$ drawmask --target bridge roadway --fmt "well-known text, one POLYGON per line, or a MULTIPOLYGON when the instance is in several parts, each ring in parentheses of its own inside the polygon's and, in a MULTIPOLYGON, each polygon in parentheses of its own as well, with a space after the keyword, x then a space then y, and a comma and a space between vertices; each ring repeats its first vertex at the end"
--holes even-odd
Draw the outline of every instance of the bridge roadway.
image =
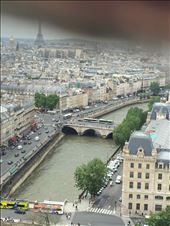
POLYGON ((67 131, 71 129, 70 133, 71 132, 74 132, 78 134, 79 135, 85 135, 89 134, 92 135, 96 135, 100 136, 104 138, 112 137, 112 132, 116 125, 114 124, 109 124, 106 122, 95 121, 91 122, 86 121, 82 119, 73 119, 73 120, 66 123, 64 125, 62 128, 62 131, 67 133, 67 131))

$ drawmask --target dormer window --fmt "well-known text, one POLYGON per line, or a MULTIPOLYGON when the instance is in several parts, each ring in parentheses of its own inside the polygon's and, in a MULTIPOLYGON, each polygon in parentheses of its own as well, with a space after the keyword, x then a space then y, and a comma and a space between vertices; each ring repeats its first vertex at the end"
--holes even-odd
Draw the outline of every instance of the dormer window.
POLYGON ((144 155, 144 149, 141 147, 139 147, 137 153, 137 155, 143 157, 144 155))
POLYGON ((159 163, 158 166, 159 169, 163 169, 163 163, 159 163))

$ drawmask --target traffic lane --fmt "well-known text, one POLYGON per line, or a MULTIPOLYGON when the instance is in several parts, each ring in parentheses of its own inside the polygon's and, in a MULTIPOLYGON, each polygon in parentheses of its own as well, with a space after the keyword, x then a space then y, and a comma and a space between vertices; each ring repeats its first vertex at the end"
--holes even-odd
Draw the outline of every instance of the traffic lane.
POLYGON ((35 148, 37 148, 36 146, 42 143, 42 141, 50 139, 49 135, 50 137, 54 132, 58 132, 53 129, 50 128, 48 134, 45 133, 45 130, 44 130, 40 128, 40 129, 33 134, 31 136, 31 144, 23 145, 20 141, 19 145, 21 145, 24 147, 20 150, 19 150, 16 148, 12 150, 9 150, 8 152, 3 159, 3 163, 1 163, 1 175, 2 175, 10 170, 11 166, 12 167, 21 160, 24 156, 30 152, 35 148), (41 138, 40 139, 39 141, 35 141, 35 138, 37 135, 41 138), (17 153, 19 153, 19 156, 17 157, 15 157, 16 152, 17 153), (9 161, 13 161, 13 163, 9 165, 8 162, 9 161), (21 153, 22 150, 25 150, 25 153, 21 153), (41 132, 41 135, 38 135, 38 133, 39 132, 41 132))
POLYGON ((76 212, 74 215, 72 220, 73 224, 76 224, 80 223, 80 225, 97 226, 124 226, 122 219, 116 216, 107 215, 103 214, 92 213, 86 212, 76 212))

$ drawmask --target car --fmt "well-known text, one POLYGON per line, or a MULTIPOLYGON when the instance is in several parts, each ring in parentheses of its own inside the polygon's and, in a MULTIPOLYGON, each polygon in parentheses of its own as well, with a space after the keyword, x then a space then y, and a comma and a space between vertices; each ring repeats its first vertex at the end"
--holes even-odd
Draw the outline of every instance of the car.
POLYGON ((26 151, 25 150, 21 150, 21 153, 25 153, 26 151))
POLYGON ((0 163, 3 163, 3 161, 4 160, 0 159, 0 163))
POLYGON ((119 200, 119 202, 122 202, 122 197, 120 197, 119 200))
POLYGON ((26 211, 19 209, 18 209, 14 211, 16 212, 14 213, 19 214, 26 214, 26 211))
POLYGON ((49 130, 46 130, 45 133, 49 133, 49 130))
POLYGON ((27 140, 31 140, 31 137, 29 136, 28 135, 27 140))
POLYGON ((40 140, 39 136, 37 136, 33 139, 35 139, 35 141, 39 141, 40 140))
POLYGON ((14 162, 10 160, 9 162, 8 160, 8 165, 10 165, 14 162))
POLYGON ((25 140, 23 144, 26 145, 27 143, 25 140))
POLYGON ((2 155, 6 155, 6 152, 4 151, 3 150, 2 155))
POLYGON ((17 153, 16 152, 15 157, 18 157, 19 155, 19 153, 17 153))
POLYGON ((18 145, 17 149, 20 150, 22 149, 22 145, 18 145))
POLYGON ((113 181, 110 181, 109 185, 112 186, 113 186, 113 181))
POLYGON ((41 135, 41 132, 38 132, 38 135, 41 135))

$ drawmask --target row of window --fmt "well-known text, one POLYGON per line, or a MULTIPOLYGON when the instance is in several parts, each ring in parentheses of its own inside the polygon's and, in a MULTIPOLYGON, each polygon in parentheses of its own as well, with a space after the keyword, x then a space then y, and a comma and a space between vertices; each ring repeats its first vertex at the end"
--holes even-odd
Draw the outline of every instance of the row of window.
MULTIPOLYGON (((158 166, 159 169, 163 169, 163 164, 161 163, 159 163, 158 166)), ((135 166, 135 165, 132 161, 130 164, 130 168, 134 168, 135 166)), ((142 167, 142 163, 138 163, 138 169, 141 169, 142 167)), ((145 167, 146 169, 150 169, 150 164, 146 164, 145 167)))
MULTIPOLYGON (((145 173, 145 179, 149 179, 150 178, 150 174, 149 173, 145 173)), ((138 171, 137 178, 142 178, 142 174, 143 173, 139 172, 138 171)), ((134 178, 134 172, 130 172, 130 178, 134 178)), ((160 172, 158 175, 158 179, 161 180, 162 179, 162 175, 160 172)))
MULTIPOLYGON (((129 188, 134 188, 134 182, 129 182, 129 188)), ((137 182, 137 189, 141 189, 141 185, 142 183, 141 182, 137 182)), ((145 183, 145 189, 148 190, 149 188, 149 183, 145 183)))
MULTIPOLYGON (((130 163, 130 168, 134 168, 134 166, 135 166, 133 162, 130 163)), ((138 168, 141 169, 142 167, 142 163, 138 163, 138 168)), ((150 164, 146 164, 146 169, 150 169, 150 164)))
MULTIPOLYGON (((156 197, 155 195, 155 200, 162 200, 165 198, 162 196, 157 195, 156 197)), ((141 195, 139 194, 137 194, 136 197, 136 199, 141 199, 141 195)), ((133 197, 133 194, 129 194, 129 199, 133 199, 134 195, 133 197)), ((147 200, 148 200, 148 195, 144 195, 144 199, 147 200)), ((167 200, 169 201, 170 200, 170 196, 167 196, 166 199, 167 200)))
MULTIPOLYGON (((142 185, 142 183, 141 182, 137 182, 137 189, 141 189, 142 185)), ((129 182, 129 188, 134 188, 134 182, 129 182)), ((162 190, 162 184, 158 184, 157 186, 157 190, 160 190, 158 191, 162 190)), ((149 188, 149 183, 145 183, 144 186, 147 191, 149 188)), ((169 188, 170 190, 170 185, 169 188)))
MULTIPOLYGON (((161 211, 162 209, 162 205, 155 205, 155 211, 161 211)), ((140 203, 136 203, 136 210, 141 210, 141 204, 140 203)), ((128 203, 128 209, 131 210, 132 210, 133 206, 133 203, 128 203)), ((148 209, 148 204, 144 204, 143 209, 145 211, 149 210, 148 209)))

